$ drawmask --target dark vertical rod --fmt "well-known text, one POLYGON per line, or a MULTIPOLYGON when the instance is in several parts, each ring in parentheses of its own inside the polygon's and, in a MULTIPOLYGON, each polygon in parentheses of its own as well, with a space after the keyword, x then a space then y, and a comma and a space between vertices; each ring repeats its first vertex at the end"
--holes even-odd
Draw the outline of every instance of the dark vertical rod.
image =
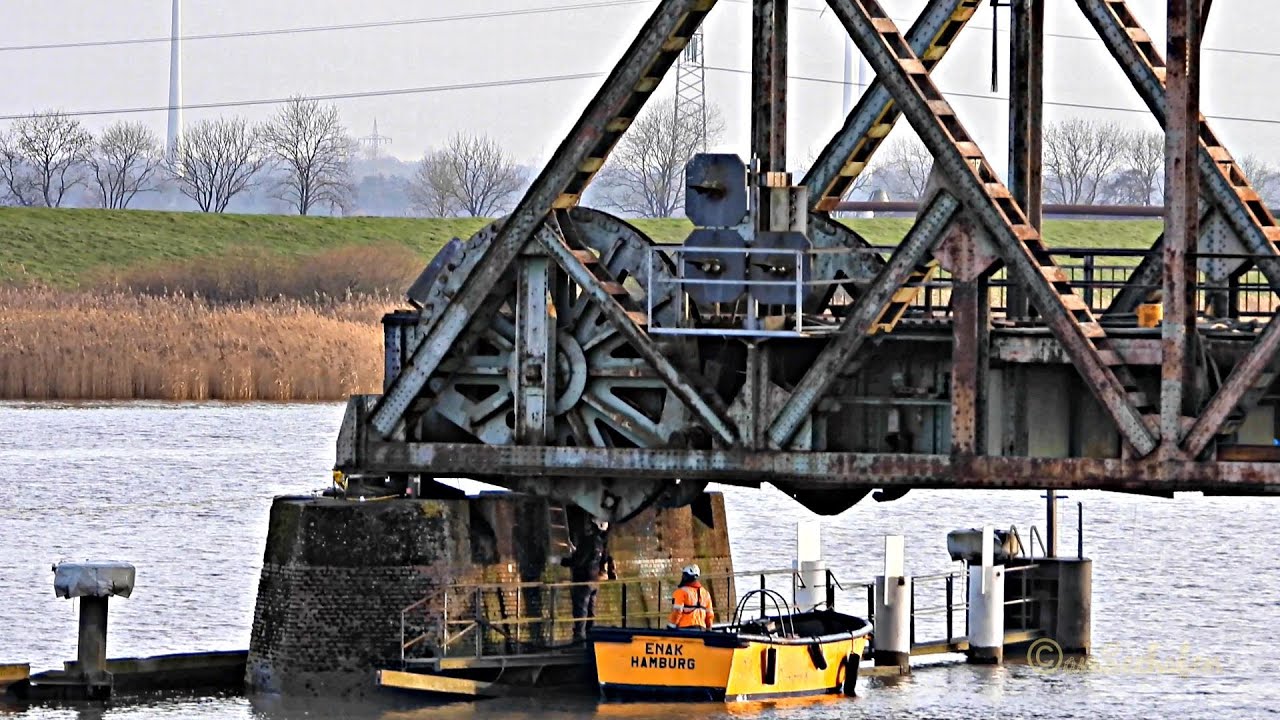
POLYGON ((621 586, 620 607, 622 627, 629 627, 628 620, 628 583, 623 583, 621 586))
MULTIPOLYGON (((1023 209, 1030 223, 1039 230, 1042 224, 1042 142, 1044 19, 1044 0, 1011 0, 1010 98, 1009 173, 1009 188, 1014 199, 1023 209)), ((1012 318, 1027 317, 1030 312, 1029 296, 1015 280, 1010 283, 1006 298, 1006 314, 1012 318)))
POLYGON ((1091 253, 1085 255, 1083 259, 1084 284, 1083 291, 1083 297, 1086 305, 1093 309, 1094 295, 1094 284, 1096 280, 1095 267, 1095 256, 1091 253))
POLYGON ((826 587, 825 589, 827 610, 835 610, 835 581, 833 572, 829 568, 826 572, 826 587))
POLYGON ((760 590, 762 591, 760 594, 760 616, 764 617, 767 611, 766 602, 766 595, 764 591, 767 589, 766 582, 766 576, 761 572, 760 579, 760 590))
POLYGON ((787 64, 788 0, 753 0, 752 113, 752 153, 759 161, 760 173, 785 171, 786 163, 787 114, 786 109, 787 83, 787 64))
POLYGON ((1185 390, 1194 380, 1190 349, 1195 330, 1194 296, 1196 283, 1195 244, 1198 237, 1198 198, 1200 0, 1168 0, 1167 103, 1165 182, 1165 226, 1163 250, 1163 300, 1160 423, 1163 452, 1172 457, 1179 453, 1183 417, 1195 414, 1189 404, 1193 400, 1185 390))
POLYGON ((947 644, 951 645, 954 635, 953 629, 954 595, 954 575, 946 575, 946 630, 947 644))
POLYGON ((1083 559, 1083 503, 1078 501, 1077 534, 1077 555, 1078 559, 1083 559))
POLYGON ((909 635, 909 646, 914 647, 916 640, 916 585, 914 581, 911 583, 910 600, 909 635))

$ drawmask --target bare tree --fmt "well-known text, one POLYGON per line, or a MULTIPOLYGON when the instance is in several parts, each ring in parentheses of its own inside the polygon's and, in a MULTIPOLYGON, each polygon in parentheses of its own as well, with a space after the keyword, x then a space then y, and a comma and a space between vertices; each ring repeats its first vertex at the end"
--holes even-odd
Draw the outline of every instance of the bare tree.
POLYGON ((413 207, 416 211, 429 217, 448 217, 457 213, 457 184, 442 151, 428 151, 418 164, 409 186, 409 196, 413 207))
MULTIPOLYGON (((675 97, 648 107, 625 133, 612 153, 599 178, 603 203, 625 214, 644 217, 671 217, 683 211, 685 189, 684 175, 685 167, 693 156, 704 149, 701 118, 689 113, 677 113, 675 97)), ((724 131, 724 122, 718 109, 713 106, 707 108, 705 144, 715 143, 724 131)))
POLYGON ((125 209, 137 194, 158 189, 159 172, 163 165, 163 152, 156 134, 143 123, 120 121, 108 127, 96 141, 86 159, 94 185, 93 192, 102 208, 125 209))
POLYGON ((293 205, 300 215, 307 215, 315 205, 325 203, 339 207, 347 207, 354 190, 350 168, 352 142, 342 124, 335 104, 323 105, 313 99, 294 97, 262 128, 262 139, 266 150, 277 162, 282 172, 276 191, 276 197, 293 205))
POLYGON ((0 142, 0 177, 10 201, 23 205, 43 204, 48 207, 60 207, 69 190, 84 182, 84 164, 92 143, 92 136, 81 124, 79 120, 56 111, 31 114, 14 122, 12 129, 0 142))
POLYGON ((1104 193, 1105 181, 1121 163, 1126 143, 1124 130, 1116 123, 1101 123, 1080 118, 1050 124, 1044 129, 1043 142, 1045 177, 1044 182, 1047 199, 1065 204, 1096 204, 1104 193))
POLYGON ((891 199, 900 200, 918 200, 923 198, 934 161, 933 157, 925 146, 914 138, 898 138, 885 147, 875 167, 872 183, 886 192, 891 199))
POLYGON ((15 134, 10 129, 0 133, 0 202, 12 205, 30 206, 36 204, 37 197, 34 174, 18 147, 15 134))
POLYGON ((203 212, 224 212, 232 199, 249 187, 267 160, 256 131, 242 117, 199 121, 187 127, 180 138, 174 157, 170 159, 170 170, 182 194, 192 199, 203 212))
POLYGON ((479 217, 492 217, 501 214, 510 208, 516 194, 525 184, 524 172, 497 142, 485 135, 458 133, 453 136, 444 148, 426 153, 415 174, 411 191, 415 206, 430 213, 479 217))
POLYGON ((1162 187, 1165 153, 1165 136, 1158 132, 1131 131, 1123 134, 1119 168, 1106 183, 1106 201, 1117 204, 1148 205, 1162 200, 1162 187))
POLYGON ((1238 164, 1254 189, 1268 205, 1277 205, 1280 201, 1280 173, 1275 165, 1268 161, 1255 155, 1250 154, 1236 159, 1238 164))

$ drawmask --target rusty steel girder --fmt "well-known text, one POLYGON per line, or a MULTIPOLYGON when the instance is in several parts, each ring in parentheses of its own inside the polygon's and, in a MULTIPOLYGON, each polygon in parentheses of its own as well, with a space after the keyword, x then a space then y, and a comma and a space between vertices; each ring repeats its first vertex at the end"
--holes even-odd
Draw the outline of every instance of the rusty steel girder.
POLYGON ((998 457, 909 454, 718 450, 675 450, 392 443, 374 441, 365 450, 368 468, 384 472, 414 472, 427 467, 441 474, 454 473, 472 477, 535 476, 541 474, 570 477, 594 477, 604 473, 617 478, 641 478, 662 475, 752 487, 782 477, 794 488, 835 491, 851 487, 958 489, 1009 489, 1100 490, 1163 494, 1186 491, 1280 494, 1280 463, 1235 461, 1211 462, 1117 459, 998 457))
MULTIPOLYGON (((816 512, 839 512, 879 487, 886 499, 920 488, 1095 489, 1167 496, 1176 491, 1280 494, 1280 450, 1213 442, 1234 428, 1280 373, 1280 316, 1273 319, 1244 353, 1254 329, 1237 322, 1199 335, 1195 305, 1198 223, 1208 218, 1207 242, 1232 247, 1231 228, 1280 294, 1280 228, 1198 112, 1198 51, 1209 0, 1171 0, 1168 67, 1121 0, 1077 0, 1166 130, 1166 231, 1111 304, 1131 311, 1160 277, 1165 315, 1159 333, 1095 312, 1093 284, 1084 293, 1041 236, 1044 0, 1011 0, 1010 173, 999 178, 930 75, 983 0, 930 0, 905 35, 874 0, 827 0, 877 76, 807 173, 808 201, 786 173, 788 0, 749 0, 752 7, 751 170, 739 164, 733 187, 714 179, 689 184, 698 191, 752 197, 722 229, 734 242, 705 248, 706 278, 748 289, 692 305, 679 249, 654 246, 620 220, 577 207, 582 194, 711 8, 715 0, 662 0, 511 216, 441 254, 411 294, 419 313, 401 312, 386 341, 408 350, 387 359, 386 394, 352 398, 338 441, 338 468, 353 474, 472 478, 577 503, 598 516, 621 520, 654 503, 685 504, 710 482, 755 486, 769 482, 816 512), (907 120, 934 156, 937 171, 917 222, 887 258, 829 215, 901 116, 907 120), (725 271, 716 252, 766 247, 771 188, 780 188, 795 252, 725 271), (993 317, 990 278, 1003 262, 1013 283, 1004 318, 993 317), (771 277, 795 284, 764 301, 746 280, 771 277), (1066 416, 1066 428, 1030 432, 1042 413, 1066 416), (1203 407, 1219 367, 1234 369, 1203 407), (607 224, 619 245, 595 236, 607 224), (636 256, 660 264, 640 273, 636 256), (987 411, 1000 394, 1004 416, 987 411), (756 301, 739 312, 738 296, 756 301)), ((1229 266, 1217 259, 1210 289, 1220 295, 1229 266)), ((1259 443, 1256 422, 1238 436, 1259 443)))

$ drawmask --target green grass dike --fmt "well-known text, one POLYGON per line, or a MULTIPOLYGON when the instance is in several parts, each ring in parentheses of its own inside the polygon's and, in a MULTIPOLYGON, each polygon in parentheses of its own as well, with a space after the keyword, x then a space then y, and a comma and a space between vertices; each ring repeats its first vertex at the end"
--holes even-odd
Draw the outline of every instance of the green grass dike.
MULTIPOLYGON (((235 256, 247 252, 277 256, 287 262, 342 248, 384 245, 402 246, 417 254, 424 262, 452 237, 468 237, 489 222, 482 219, 437 219, 362 217, 340 218, 76 209, 0 208, 0 282, 32 282, 59 288, 90 284, 113 272, 159 265, 174 265, 207 258, 235 256)), ((1148 247, 1160 232, 1159 221, 1109 221, 1053 220, 1046 222, 1046 242, 1053 247, 1148 247)), ((853 219, 846 222, 876 245, 896 244, 912 225, 908 218, 853 219)), ((691 228, 686 219, 634 220, 636 226, 658 242, 680 242, 691 228)))

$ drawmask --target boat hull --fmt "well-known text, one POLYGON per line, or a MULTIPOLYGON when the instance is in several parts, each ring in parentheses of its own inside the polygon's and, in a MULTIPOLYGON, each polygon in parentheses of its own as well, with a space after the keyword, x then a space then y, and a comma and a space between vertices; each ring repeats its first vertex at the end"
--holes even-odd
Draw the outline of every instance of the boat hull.
POLYGON ((870 625, 861 620, 861 628, 812 637, 772 638, 733 632, 597 628, 592 635, 596 671, 602 695, 607 699, 681 701, 754 701, 784 698, 844 694, 850 671, 856 681, 858 661, 867 645, 870 625))

